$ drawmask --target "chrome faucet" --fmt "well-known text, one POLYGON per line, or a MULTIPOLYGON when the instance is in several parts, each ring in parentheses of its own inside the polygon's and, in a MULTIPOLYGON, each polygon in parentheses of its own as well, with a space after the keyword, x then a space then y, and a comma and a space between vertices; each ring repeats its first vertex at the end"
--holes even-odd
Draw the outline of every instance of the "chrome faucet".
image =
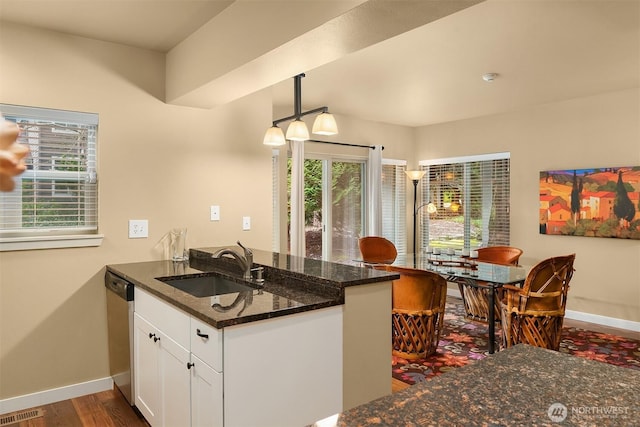
POLYGON ((222 256, 227 254, 233 256, 240 266, 243 272, 243 278, 246 280, 252 280, 251 268, 253 263, 253 254, 250 249, 247 248, 240 243, 240 241, 237 241, 238 246, 244 250, 244 256, 240 254, 235 250, 231 248, 224 248, 217 251, 211 256, 214 258, 221 258, 222 256))

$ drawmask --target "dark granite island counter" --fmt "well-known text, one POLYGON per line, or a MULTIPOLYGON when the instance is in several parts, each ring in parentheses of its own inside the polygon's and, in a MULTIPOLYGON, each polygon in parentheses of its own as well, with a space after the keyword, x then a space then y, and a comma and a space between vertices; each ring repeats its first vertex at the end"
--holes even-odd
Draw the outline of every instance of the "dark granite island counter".
POLYGON ((264 251, 254 250, 254 265, 264 267, 264 285, 253 296, 249 304, 237 300, 238 293, 221 295, 213 297, 196 297, 156 279, 161 278, 216 272, 228 277, 241 277, 240 271, 235 261, 228 259, 212 260, 211 256, 218 248, 191 249, 189 262, 157 261, 108 265, 107 270, 131 282, 173 305, 217 328, 250 322, 343 304, 345 297, 345 289, 349 287, 387 282, 398 275, 381 271, 264 251), (230 307, 235 301, 237 309, 224 311, 211 309, 214 302, 223 307, 230 307))
POLYGON ((398 392, 317 422, 313 427, 366 426, 520 426, 526 425, 619 426, 637 426, 640 418, 640 371, 607 364, 521 344, 486 358, 398 392))
POLYGON ((336 366, 343 378, 342 411, 391 393, 391 377, 389 373, 391 282, 398 275, 371 269, 286 255, 265 251, 253 250, 253 266, 263 266, 265 283, 262 289, 254 291, 249 301, 237 301, 238 293, 207 297, 195 297, 156 279, 161 278, 215 272, 230 276, 241 277, 240 271, 233 259, 213 260, 211 256, 218 248, 191 249, 189 262, 161 261, 108 265, 106 270, 131 282, 138 288, 182 311, 218 329, 235 328, 256 325, 256 331, 266 322, 334 308, 340 308, 342 321, 342 366, 336 366), (230 308, 226 311, 214 310, 212 304, 230 308))

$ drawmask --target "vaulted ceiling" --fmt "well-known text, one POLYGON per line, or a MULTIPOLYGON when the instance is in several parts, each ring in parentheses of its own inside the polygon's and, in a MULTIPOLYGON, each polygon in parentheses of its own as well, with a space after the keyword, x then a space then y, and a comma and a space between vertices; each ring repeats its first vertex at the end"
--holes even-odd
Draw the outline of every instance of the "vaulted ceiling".
POLYGON ((410 126, 418 126, 521 109, 533 105, 640 86, 640 1, 468 0, 407 1, 397 0, 352 0, 330 1, 304 0, 263 1, 179 0, 0 0, 0 22, 13 22, 167 53, 167 99, 178 104, 212 107, 267 87, 272 92, 275 106, 293 108, 293 75, 305 71, 302 89, 304 109, 328 104, 332 112, 370 120, 410 126), (483 73, 499 73, 494 82, 484 82, 483 73))

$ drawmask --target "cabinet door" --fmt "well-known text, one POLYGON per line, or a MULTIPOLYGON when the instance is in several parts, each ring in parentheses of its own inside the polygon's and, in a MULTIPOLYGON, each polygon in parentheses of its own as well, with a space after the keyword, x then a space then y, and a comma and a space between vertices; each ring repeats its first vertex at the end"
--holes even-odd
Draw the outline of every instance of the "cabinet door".
POLYGON ((191 368, 191 405, 192 427, 223 427, 223 374, 216 371, 197 357, 192 354, 191 358, 193 365, 191 368))
POLYGON ((190 354, 188 350, 178 344, 166 335, 161 334, 160 347, 160 368, 159 379, 162 397, 162 425, 169 427, 190 425, 190 373, 188 364, 190 359, 190 354))
POLYGON ((342 306, 328 308, 228 327, 224 329, 223 359, 224 365, 224 417, 225 427, 270 426, 282 427, 307 425, 342 411, 342 306))
POLYGON ((159 383, 160 360, 159 353, 159 345, 157 340, 154 342, 153 338, 157 337, 159 333, 155 328, 144 319, 135 313, 134 318, 134 358, 135 404, 147 421, 152 425, 159 425, 160 420, 161 398, 159 383))

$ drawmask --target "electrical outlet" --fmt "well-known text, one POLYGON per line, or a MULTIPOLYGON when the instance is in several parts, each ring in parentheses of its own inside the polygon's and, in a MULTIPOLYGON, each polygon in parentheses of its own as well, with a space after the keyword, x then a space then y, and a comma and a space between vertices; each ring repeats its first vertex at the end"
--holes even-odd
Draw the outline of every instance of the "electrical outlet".
POLYGON ((220 206, 216 205, 212 205, 210 208, 210 220, 213 221, 220 221, 220 206))
POLYGON ((129 239, 136 238, 148 238, 148 220, 129 220, 129 239))
POLYGON ((242 220, 242 228, 245 232, 246 231, 251 229, 251 218, 248 216, 244 216, 242 220))

